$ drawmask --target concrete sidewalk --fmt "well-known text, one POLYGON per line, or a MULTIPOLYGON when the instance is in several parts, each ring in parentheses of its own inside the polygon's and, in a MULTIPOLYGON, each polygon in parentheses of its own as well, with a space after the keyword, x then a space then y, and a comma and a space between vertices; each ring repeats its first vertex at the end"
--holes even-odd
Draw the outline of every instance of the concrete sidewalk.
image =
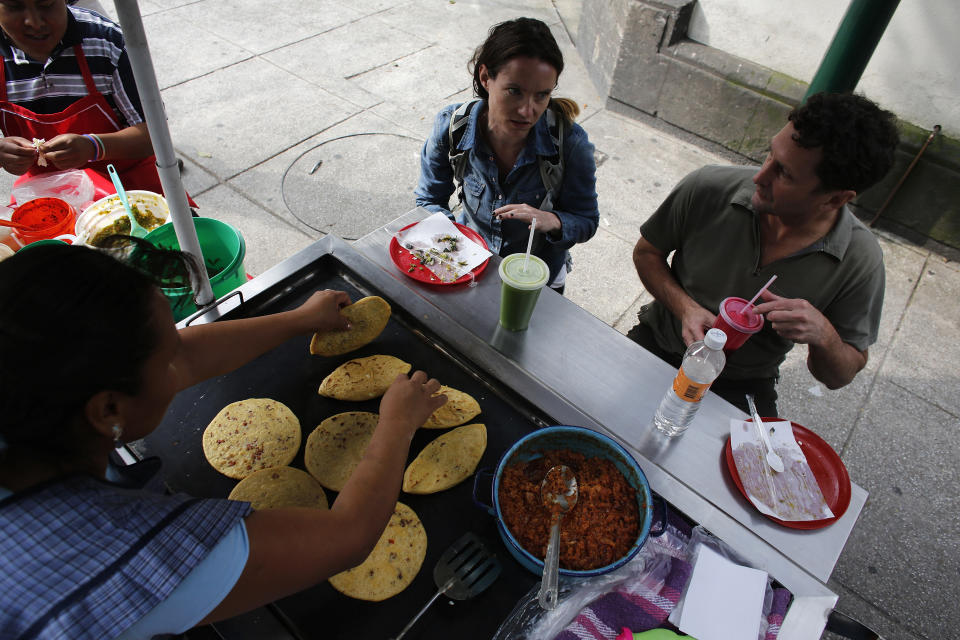
MULTIPOLYGON (((575 269, 568 278, 567 297, 623 333, 633 324, 639 306, 650 299, 633 270, 631 251, 642 223, 681 177, 703 164, 731 162, 724 156, 674 133, 609 112, 590 82, 575 49, 577 2, 540 0, 141 0, 140 4, 175 146, 186 165, 183 180, 204 214, 238 226, 247 240, 247 271, 258 274, 328 233, 354 239, 412 208, 420 147, 440 107, 471 97, 467 61, 492 24, 521 15, 537 17, 551 25, 567 61, 557 94, 577 99, 583 107, 580 122, 597 147, 601 222, 596 238, 574 250, 575 269)), ((796 348, 782 370, 780 414, 815 430, 840 452, 853 480, 868 490, 871 496, 828 585, 841 595, 838 607, 889 638, 928 639, 955 637, 960 629, 960 496, 960 383, 956 317, 960 317, 960 266, 891 236, 878 234, 886 256, 887 286, 880 340, 870 351, 869 365, 848 388, 828 392, 805 371, 805 347, 796 348)))

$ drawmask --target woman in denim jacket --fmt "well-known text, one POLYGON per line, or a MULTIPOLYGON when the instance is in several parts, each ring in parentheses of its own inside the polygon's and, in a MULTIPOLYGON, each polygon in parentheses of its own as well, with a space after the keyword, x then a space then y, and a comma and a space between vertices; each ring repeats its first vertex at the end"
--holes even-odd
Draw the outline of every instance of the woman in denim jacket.
POLYGON ((573 100, 550 97, 563 67, 563 57, 548 27, 539 20, 521 18, 493 26, 486 41, 476 50, 472 61, 475 93, 480 98, 458 124, 464 130, 451 155, 451 120, 460 105, 450 105, 440 112, 421 154, 421 176, 415 192, 417 205, 452 216, 448 202, 456 187, 460 187, 457 221, 479 232, 492 250, 502 256, 525 251, 531 220, 537 219, 533 253, 543 259, 550 269, 550 286, 563 293, 569 247, 593 237, 599 220, 595 182, 594 148, 583 129, 573 121, 580 109, 573 100), (560 161, 558 150, 562 150, 562 180, 554 191, 549 191, 540 170, 545 158, 560 161), (563 119, 561 144, 550 135, 558 130, 547 122, 550 118, 563 119), (455 177, 456 156, 463 152, 462 183, 455 177))

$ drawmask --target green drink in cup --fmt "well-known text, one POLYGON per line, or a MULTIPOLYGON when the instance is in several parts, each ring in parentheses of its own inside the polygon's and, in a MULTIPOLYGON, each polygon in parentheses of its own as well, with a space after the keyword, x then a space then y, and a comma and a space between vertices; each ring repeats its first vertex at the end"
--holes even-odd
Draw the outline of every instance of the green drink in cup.
POLYGON ((506 256, 500 263, 499 274, 502 282, 499 324, 504 328, 511 331, 522 331, 527 329, 541 289, 547 284, 549 273, 546 263, 541 259, 533 255, 528 256, 522 252, 506 256))

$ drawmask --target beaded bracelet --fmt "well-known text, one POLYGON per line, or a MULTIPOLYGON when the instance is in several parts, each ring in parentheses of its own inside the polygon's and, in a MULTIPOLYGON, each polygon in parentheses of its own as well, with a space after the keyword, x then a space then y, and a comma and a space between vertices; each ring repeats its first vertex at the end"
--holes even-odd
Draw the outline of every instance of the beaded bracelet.
POLYGON ((104 145, 101 138, 95 134, 83 134, 83 136, 92 142, 95 147, 95 157, 88 162, 95 162, 99 160, 103 157, 105 152, 104 145))

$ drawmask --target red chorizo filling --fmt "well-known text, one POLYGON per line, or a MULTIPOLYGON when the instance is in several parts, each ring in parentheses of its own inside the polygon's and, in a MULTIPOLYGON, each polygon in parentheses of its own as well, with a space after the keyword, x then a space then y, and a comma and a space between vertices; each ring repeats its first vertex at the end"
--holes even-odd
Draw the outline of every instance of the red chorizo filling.
POLYGON ((568 450, 543 451, 543 457, 506 466, 500 479, 499 502, 504 524, 523 548, 541 560, 545 557, 551 522, 551 512, 541 499, 541 484, 550 468, 562 464, 571 468, 577 478, 579 495, 576 505, 563 516, 560 532, 560 567, 570 570, 589 570, 608 565, 623 557, 637 540, 640 526, 636 491, 609 459, 588 456, 568 450))

